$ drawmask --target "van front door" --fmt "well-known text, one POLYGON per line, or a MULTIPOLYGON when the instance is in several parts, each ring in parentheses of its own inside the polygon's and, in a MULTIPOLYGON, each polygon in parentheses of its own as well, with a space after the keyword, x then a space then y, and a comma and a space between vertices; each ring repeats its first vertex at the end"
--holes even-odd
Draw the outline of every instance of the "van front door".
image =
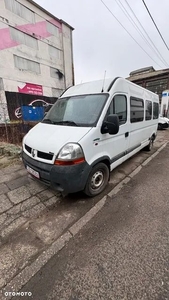
POLYGON ((127 112, 128 110, 128 106, 127 95, 121 94, 115 94, 113 98, 107 112, 106 116, 110 114, 117 114, 119 118, 119 131, 117 134, 113 135, 108 134, 103 134, 102 139, 102 143, 104 140, 104 147, 106 147, 106 153, 107 151, 111 160, 111 170, 124 161, 126 156, 127 150, 129 146, 129 132, 130 126, 127 112))

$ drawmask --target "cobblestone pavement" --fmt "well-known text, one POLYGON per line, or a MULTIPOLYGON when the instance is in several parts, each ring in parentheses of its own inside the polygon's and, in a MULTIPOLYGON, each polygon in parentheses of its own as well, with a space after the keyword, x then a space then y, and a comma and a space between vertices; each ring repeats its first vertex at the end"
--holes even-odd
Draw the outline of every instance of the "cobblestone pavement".
POLYGON ((40 183, 34 181, 28 176, 26 171, 23 167, 21 162, 15 165, 4 168, 0 170, 0 230, 1 244, 3 239, 7 237, 13 231, 18 227, 27 222, 29 218, 33 218, 37 216, 40 212, 45 211, 48 206, 56 203, 60 196, 60 194, 53 191, 40 183))
POLYGON ((0 156, 0 289, 4 286, 21 270, 30 263, 51 244, 58 238, 73 224, 99 201, 103 196, 108 194, 114 187, 139 166, 154 152, 169 140, 169 130, 159 132, 152 152, 148 152, 142 151, 121 165, 112 172, 109 185, 103 194, 96 197, 89 199, 81 193, 73 194, 63 198, 61 194, 47 187, 39 182, 33 180, 29 177, 20 160, 18 160, 4 168, 1 167, 1 162, 5 159, 8 165, 9 161, 9 157, 4 157, 4 153, 0 156))

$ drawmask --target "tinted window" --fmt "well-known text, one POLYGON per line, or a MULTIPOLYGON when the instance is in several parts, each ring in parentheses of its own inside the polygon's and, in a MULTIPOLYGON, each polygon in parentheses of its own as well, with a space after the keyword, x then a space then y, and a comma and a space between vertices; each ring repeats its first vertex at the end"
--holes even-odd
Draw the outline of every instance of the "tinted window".
POLYGON ((147 120, 151 120, 152 116, 152 102, 147 100, 145 102, 145 111, 146 109, 145 114, 145 119, 147 120))
POLYGON ((158 103, 154 103, 153 101, 153 119, 158 119, 159 113, 159 107, 158 103))
POLYGON ((107 112, 107 114, 106 116, 110 114, 117 114, 119 118, 119 123, 120 125, 126 123, 127 117, 127 100, 125 96, 123 95, 116 95, 113 99, 107 112))
POLYGON ((144 117, 144 104, 143 100, 138 98, 132 97, 130 99, 130 119, 131 123, 143 121, 144 117))

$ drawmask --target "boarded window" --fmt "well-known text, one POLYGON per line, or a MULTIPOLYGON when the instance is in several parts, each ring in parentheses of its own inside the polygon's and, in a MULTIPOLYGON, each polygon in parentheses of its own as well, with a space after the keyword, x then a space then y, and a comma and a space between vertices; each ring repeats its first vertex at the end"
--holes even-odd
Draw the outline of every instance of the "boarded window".
POLYGON ((35 23, 35 16, 34 12, 29 9, 20 3, 15 0, 5 0, 5 7, 12 12, 26 20, 30 22, 31 23, 35 23))
POLYGON ((58 27, 57 27, 51 23, 47 21, 47 31, 51 34, 57 37, 59 36, 59 31, 58 27))
POLYGON ((33 72, 38 74, 42 73, 40 71, 40 64, 34 61, 30 60, 14 55, 14 59, 15 67, 19 69, 20 70, 24 70, 33 72))
POLYGON ((49 48, 49 52, 50 56, 57 59, 61 59, 61 51, 58 49, 52 46, 48 45, 49 48))
POLYGON ((58 74, 58 70, 54 68, 50 67, 50 76, 53 78, 57 78, 58 79, 59 78, 58 74))
POLYGON ((14 28, 10 27, 10 34, 12 39, 20 44, 23 44, 29 47, 36 49, 38 49, 38 43, 37 39, 34 38, 14 28))
POLYGON ((143 100, 138 98, 132 97, 130 99, 130 119, 131 123, 133 123, 143 121, 144 117, 144 104, 143 100))

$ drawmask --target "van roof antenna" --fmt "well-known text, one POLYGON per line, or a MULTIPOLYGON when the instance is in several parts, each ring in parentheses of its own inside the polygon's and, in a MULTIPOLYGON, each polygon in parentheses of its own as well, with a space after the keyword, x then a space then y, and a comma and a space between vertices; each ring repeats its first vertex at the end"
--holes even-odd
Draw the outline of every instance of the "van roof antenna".
POLYGON ((105 69, 104 75, 103 84, 101 92, 104 92, 104 87, 106 75, 106 71, 105 69))

